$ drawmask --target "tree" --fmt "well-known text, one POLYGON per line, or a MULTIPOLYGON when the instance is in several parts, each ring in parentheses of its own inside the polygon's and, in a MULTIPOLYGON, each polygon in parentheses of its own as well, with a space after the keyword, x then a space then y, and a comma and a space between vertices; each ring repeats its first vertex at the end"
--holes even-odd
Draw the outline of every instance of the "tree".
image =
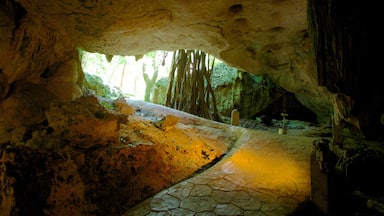
POLYGON ((209 119, 219 121, 220 119, 216 105, 216 99, 211 84, 211 73, 213 69, 215 58, 208 56, 204 52, 197 50, 186 50, 182 49, 174 52, 171 69, 169 76, 169 83, 167 92, 165 105, 169 107, 183 111, 209 119), (213 109, 213 112, 209 109, 211 104, 213 109))
POLYGON ((144 100, 148 102, 151 100, 151 94, 152 92, 158 76, 158 66, 156 60, 156 54, 155 52, 151 52, 145 55, 147 56, 151 58, 152 58, 152 65, 154 72, 151 79, 149 76, 145 71, 145 63, 143 63, 143 66, 142 71, 144 80, 146 84, 145 91, 144 100))

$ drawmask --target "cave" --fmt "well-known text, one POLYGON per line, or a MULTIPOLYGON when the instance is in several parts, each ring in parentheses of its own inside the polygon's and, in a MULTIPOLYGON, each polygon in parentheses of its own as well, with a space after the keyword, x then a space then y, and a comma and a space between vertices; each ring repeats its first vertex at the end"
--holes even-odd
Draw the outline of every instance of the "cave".
MULTIPOLYGON (((257 215, 384 215, 384 145, 384 88, 380 74, 382 56, 379 42, 382 37, 378 22, 380 14, 378 4, 341 0, 329 0, 207 1, 126 1, 68 0, 60 1, 0 0, 0 215, 257 215), (285 99, 277 100, 255 115, 252 102, 230 103, 219 122, 158 104, 122 97, 112 100, 96 95, 85 86, 85 75, 81 65, 81 50, 103 54, 109 59, 116 55, 141 57, 147 53, 156 50, 174 51, 183 50, 198 50, 211 55, 241 72, 233 85, 255 75, 267 77, 289 96, 285 97, 301 107, 291 106, 287 116, 279 107, 285 99), (240 112, 252 119, 259 117, 258 128, 247 128, 245 120, 239 126, 227 121, 234 106, 240 106, 240 112), (294 124, 295 120, 303 116, 313 122, 303 126, 294 124), (270 128, 271 122, 282 123, 286 133, 280 135, 280 128, 270 128), (281 119, 286 117, 289 121, 288 127, 281 119)), ((220 94, 218 103, 227 104, 225 89, 220 94)), ((254 93, 251 88, 244 88, 237 96, 254 93)))

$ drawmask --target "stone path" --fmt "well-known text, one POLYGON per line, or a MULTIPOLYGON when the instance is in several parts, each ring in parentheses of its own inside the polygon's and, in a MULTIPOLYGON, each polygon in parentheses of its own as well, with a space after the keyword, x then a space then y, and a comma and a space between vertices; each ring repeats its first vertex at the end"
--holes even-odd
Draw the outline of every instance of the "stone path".
POLYGON ((205 171, 158 193, 124 213, 123 216, 166 215, 194 216, 211 215, 239 215, 272 216, 289 215, 298 205, 309 197, 310 189, 310 161, 311 143, 316 138, 292 135, 280 135, 275 133, 238 128, 243 134, 234 147, 222 160, 205 171))

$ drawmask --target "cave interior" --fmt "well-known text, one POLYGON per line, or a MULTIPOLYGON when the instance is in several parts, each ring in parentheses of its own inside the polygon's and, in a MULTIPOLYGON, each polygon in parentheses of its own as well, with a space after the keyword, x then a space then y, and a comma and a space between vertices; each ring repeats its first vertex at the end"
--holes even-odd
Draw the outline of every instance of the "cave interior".
MULTIPOLYGON (((316 122, 330 129, 331 135, 313 142, 311 173, 312 201, 328 216, 357 210, 350 205, 367 207, 365 202, 374 203, 364 215, 384 215, 384 179, 383 174, 384 168, 384 86, 380 75, 382 55, 379 50, 382 36, 378 23, 380 14, 378 5, 356 1, 334 0, 228 1, 175 2, 170 0, 159 2, 69 0, 56 2, 21 0, 0 0, 0 7, 0 147, 0 207, 1 215, 61 215, 65 214, 84 215, 121 215, 137 202, 190 176, 198 170, 221 159, 233 141, 232 133, 223 134, 214 141, 208 137, 200 138, 210 145, 193 142, 196 148, 211 149, 202 151, 204 160, 196 160, 187 165, 182 160, 186 152, 194 152, 191 146, 178 146, 174 157, 181 158, 170 165, 165 162, 167 147, 150 147, 154 142, 173 143, 153 135, 153 131, 169 132, 179 121, 187 125, 200 121, 189 117, 176 117, 164 114, 171 111, 159 111, 167 117, 151 121, 151 125, 138 119, 145 115, 145 109, 120 100, 103 102, 112 104, 114 111, 107 110, 97 97, 86 95, 78 49, 105 54, 139 56, 154 50, 199 49, 246 73, 266 75, 274 82, 290 93, 316 116, 316 122), (151 178, 159 169, 173 177, 151 183, 149 188, 140 177, 151 178), (135 149, 139 138, 151 141, 151 145, 141 145, 135 149), (151 157, 165 160, 148 166, 151 157), (121 147, 127 141, 130 148, 121 147), (178 163, 185 167, 177 167, 178 163)), ((186 133, 204 133, 186 127, 177 131, 174 136, 182 143, 189 139, 186 133)), ((152 119, 157 114, 154 108, 152 119)), ((214 124, 201 120, 203 124, 214 124)))

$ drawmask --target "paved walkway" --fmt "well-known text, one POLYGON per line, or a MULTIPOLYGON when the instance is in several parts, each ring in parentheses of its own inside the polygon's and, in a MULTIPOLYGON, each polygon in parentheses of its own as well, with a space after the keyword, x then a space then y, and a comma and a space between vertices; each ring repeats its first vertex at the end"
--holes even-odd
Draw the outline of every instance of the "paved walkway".
POLYGON ((298 205, 309 197, 310 189, 310 161, 311 144, 315 138, 292 135, 280 135, 276 133, 252 130, 241 128, 243 134, 234 147, 221 161, 203 172, 160 192, 129 210, 122 216, 167 215, 193 216, 212 215, 236 215, 277 216, 290 214, 298 205))

